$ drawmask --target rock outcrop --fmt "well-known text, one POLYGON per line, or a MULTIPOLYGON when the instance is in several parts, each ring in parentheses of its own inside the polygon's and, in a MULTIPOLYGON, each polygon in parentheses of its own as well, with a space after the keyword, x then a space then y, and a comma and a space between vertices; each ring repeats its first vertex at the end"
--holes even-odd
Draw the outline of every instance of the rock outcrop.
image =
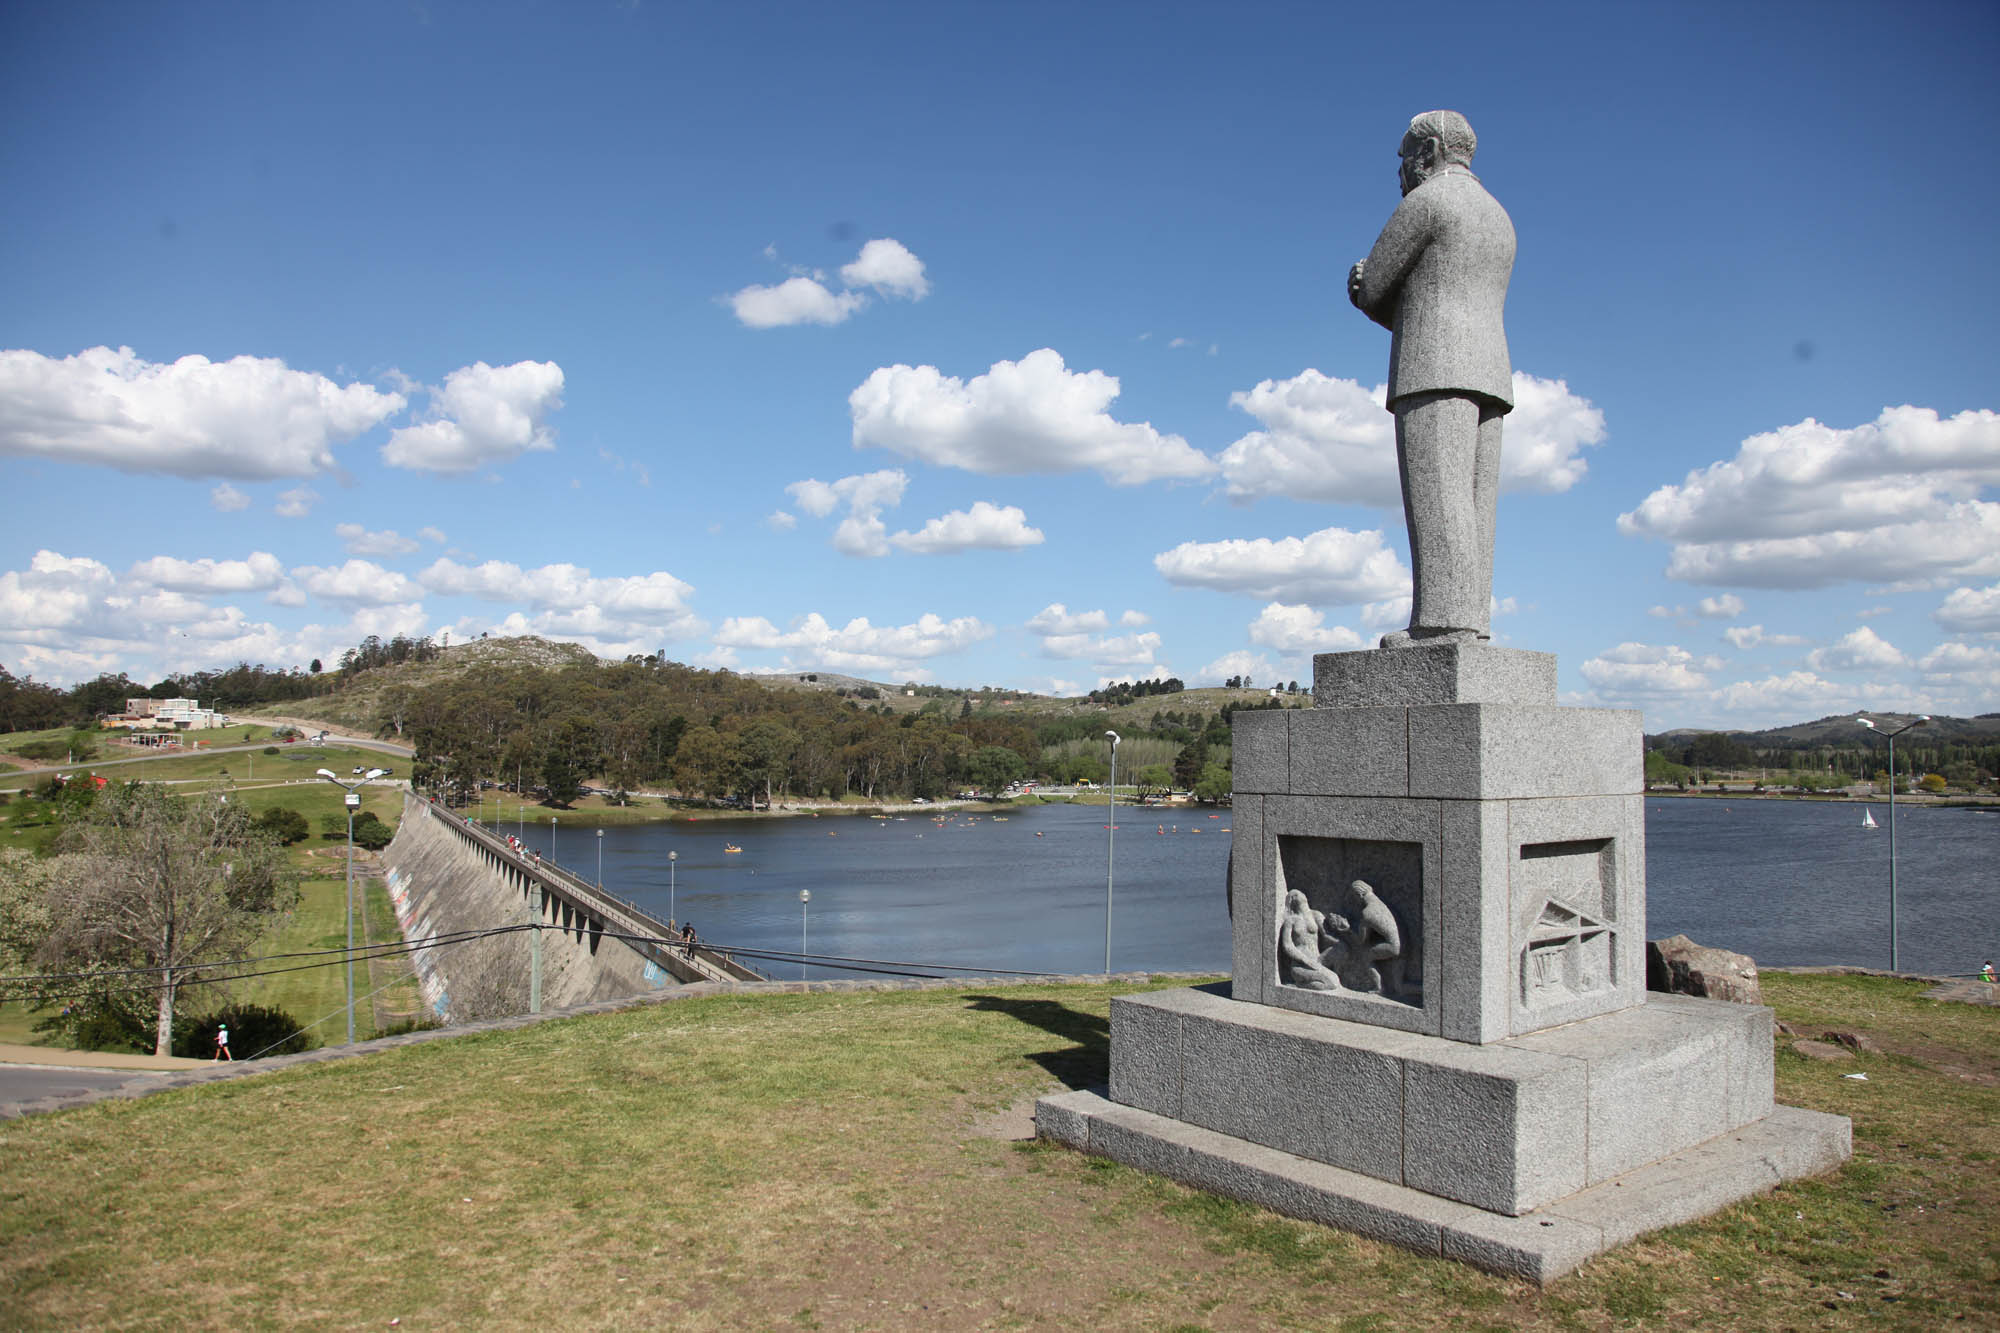
POLYGON ((1762 1004, 1761 991, 1755 961, 1746 955, 1698 944, 1683 934, 1647 943, 1647 989, 1747 1004, 1762 1004))

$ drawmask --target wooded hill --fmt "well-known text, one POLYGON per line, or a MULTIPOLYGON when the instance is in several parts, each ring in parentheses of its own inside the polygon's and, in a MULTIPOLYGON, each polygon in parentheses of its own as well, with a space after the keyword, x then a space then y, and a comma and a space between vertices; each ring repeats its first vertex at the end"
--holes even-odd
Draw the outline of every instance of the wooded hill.
MULTIPOLYGON (((1709 772, 1759 770, 1823 774, 1841 785, 1887 769, 1887 749, 1882 735, 1860 726, 1852 713, 1761 731, 1699 731, 1683 729, 1646 736, 1649 775, 1658 771, 1658 760, 1709 772)), ((1939 715, 1897 738, 1897 775, 1937 773, 1959 788, 1991 783, 2000 772, 2000 714, 1983 714, 1969 719, 1939 715)), ((1915 714, 1871 712, 1865 714, 1888 732, 1915 721, 1915 714)))
POLYGON ((285 704, 287 715, 401 740, 415 749, 414 780, 468 797, 483 782, 528 790, 565 804, 587 783, 620 792, 669 790, 706 799, 937 797, 966 789, 993 792, 1016 778, 1101 782, 1108 776, 1106 729, 1121 731, 1121 782, 1203 789, 1213 796, 1228 791, 1229 716, 1239 709, 1306 705, 1309 695, 1249 688, 1185 690, 1173 682, 1113 687, 1092 699, 1062 699, 1013 691, 883 683, 833 672, 797 671, 770 677, 691 668, 657 655, 602 662, 578 647, 525 638, 475 641, 341 675, 329 693, 285 704))

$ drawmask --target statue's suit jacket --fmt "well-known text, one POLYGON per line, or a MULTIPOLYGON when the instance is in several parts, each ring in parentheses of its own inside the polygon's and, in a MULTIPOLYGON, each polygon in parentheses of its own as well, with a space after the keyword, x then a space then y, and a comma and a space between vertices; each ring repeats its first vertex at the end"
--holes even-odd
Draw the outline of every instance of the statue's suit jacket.
POLYGON ((1355 302, 1372 319, 1390 328, 1393 334, 1387 396, 1392 409, 1398 398, 1415 393, 1446 391, 1481 396, 1509 409, 1512 405, 1511 367, 1503 325, 1504 302, 1515 254, 1516 237, 1509 216, 1468 170, 1452 166, 1426 180, 1403 198, 1367 256, 1355 302))

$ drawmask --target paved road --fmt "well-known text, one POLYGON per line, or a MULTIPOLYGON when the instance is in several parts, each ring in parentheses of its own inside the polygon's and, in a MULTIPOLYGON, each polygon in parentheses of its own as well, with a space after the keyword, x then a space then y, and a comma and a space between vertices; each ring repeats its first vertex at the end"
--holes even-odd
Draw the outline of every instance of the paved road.
POLYGON ((166 1072, 125 1069, 79 1069, 17 1064, 0 1064, 0 1104, 13 1103, 113 1089, 131 1081, 156 1079, 166 1072))

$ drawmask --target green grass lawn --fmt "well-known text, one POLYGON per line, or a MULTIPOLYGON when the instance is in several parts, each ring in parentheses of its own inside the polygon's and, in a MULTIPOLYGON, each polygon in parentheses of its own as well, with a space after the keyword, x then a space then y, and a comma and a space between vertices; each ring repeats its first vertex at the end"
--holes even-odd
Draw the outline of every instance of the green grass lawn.
MULTIPOLYGON (((157 758, 141 763, 104 767, 103 775, 114 781, 174 782, 183 791, 225 790, 257 814, 275 806, 289 806, 307 817, 318 843, 320 816, 343 810, 343 791, 315 774, 323 766, 351 782, 351 769, 357 765, 374 766, 384 757, 361 749, 337 747, 293 747, 272 756, 251 752, 157 758)), ((0 775, 0 846, 39 847, 54 835, 49 807, 22 790, 40 785, 46 775, 0 775)), ((402 789, 379 781, 361 790, 364 808, 392 825, 401 817, 402 789)))
MULTIPOLYGON (((282 973, 237 983, 234 995, 244 1002, 283 1009, 313 1033, 320 1045, 337 1045, 345 1040, 345 967, 336 965, 282 973)), ((259 954, 299 953, 345 947, 345 875, 337 873, 330 877, 303 881, 301 903, 284 925, 270 934, 256 947, 259 954)), ((355 964, 356 1040, 365 1040, 400 1020, 417 1014, 422 1005, 410 963, 402 959, 359 961, 355 964)), ((385 887, 379 879, 357 873, 355 931, 356 945, 398 943, 402 937, 385 887)), ((288 968, 313 961, 302 959, 268 965, 288 968)))
POLYGON ((1852 1164, 1626 1246, 1545 1290, 1275 1216, 1064 1150, 994 1137, 994 1114, 1059 1083, 1092 1084, 1105 1076, 1107 987, 1093 985, 708 998, 471 1037, 0 1125, 0 1324, 20 1328, 224 1326, 743 1328, 1548 1329, 1934 1329, 1991 1312, 2000 1279, 2000 1208, 1992 1165, 2000 1146, 2000 1010, 1938 1005, 1912 983, 1765 974, 1783 1017, 1871 1031, 1885 1052, 1825 1066, 1780 1049, 1779 1099, 1855 1117, 1852 1164))

